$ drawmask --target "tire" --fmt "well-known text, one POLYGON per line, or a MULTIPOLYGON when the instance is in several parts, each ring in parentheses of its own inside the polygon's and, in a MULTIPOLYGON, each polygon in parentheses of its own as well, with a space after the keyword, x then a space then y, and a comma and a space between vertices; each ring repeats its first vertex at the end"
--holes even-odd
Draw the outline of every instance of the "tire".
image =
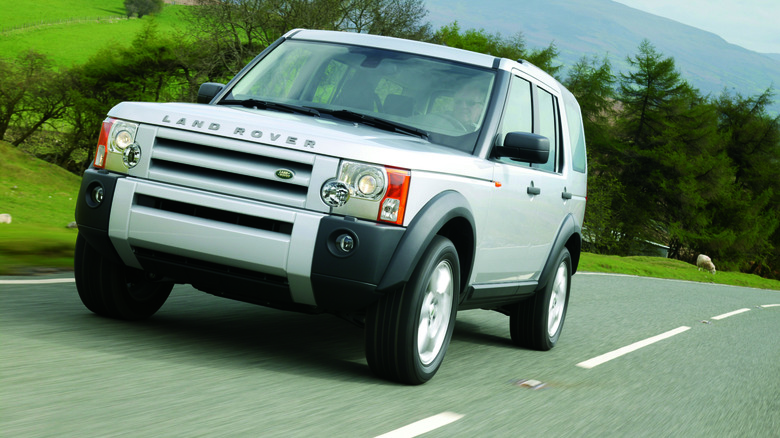
POLYGON ((568 249, 564 248, 558 256, 555 265, 556 269, 552 271, 545 287, 532 297, 513 306, 510 310, 510 331, 512 340, 517 346, 543 351, 551 350, 558 341, 562 330, 567 310, 571 284, 571 274, 572 266, 571 257, 568 249))
POLYGON ((82 302, 90 311, 102 316, 127 320, 139 320, 148 318, 158 311, 168 298, 173 286, 172 282, 157 282, 150 280, 145 272, 130 268, 105 258, 92 247, 80 233, 77 237, 74 260, 74 273, 77 289, 82 302))
POLYGON ((450 240, 437 235, 424 253, 410 280, 401 290, 386 295, 368 309, 366 317, 366 356, 369 367, 377 376, 402 383, 414 385, 425 383, 433 377, 440 367, 450 342, 455 323, 460 287, 460 272, 457 252, 450 240))

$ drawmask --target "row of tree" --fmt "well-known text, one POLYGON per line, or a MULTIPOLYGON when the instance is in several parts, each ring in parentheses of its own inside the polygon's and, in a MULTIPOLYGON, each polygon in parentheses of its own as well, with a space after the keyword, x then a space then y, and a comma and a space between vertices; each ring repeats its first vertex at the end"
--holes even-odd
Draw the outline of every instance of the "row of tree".
POLYGON ((589 193, 586 223, 591 250, 612 254, 632 254, 647 241, 668 245, 670 257, 691 261, 700 253, 708 254, 722 266, 777 278, 780 265, 780 118, 766 113, 773 96, 771 88, 758 96, 746 97, 725 92, 715 98, 703 96, 679 75, 673 59, 659 53, 645 40, 634 57, 628 58, 632 71, 613 75, 608 61, 584 60, 573 66, 566 83, 581 103, 589 151, 589 193))
MULTIPOLYGON (((646 40, 629 60, 631 71, 615 73, 606 59, 584 59, 571 68, 562 82, 577 96, 583 111, 589 158, 589 195, 585 223, 590 251, 614 254, 633 254, 646 241, 668 245, 670 257, 692 261, 698 253, 707 253, 723 268, 740 269, 780 278, 780 123, 780 119, 766 112, 774 97, 771 89, 756 97, 725 92, 718 97, 704 96, 681 77, 672 58, 664 57, 646 40)), ((56 70, 46 56, 31 51, 13 59, 0 59, 0 137, 78 175, 89 165, 100 123, 109 109, 119 101, 194 101, 200 82, 224 82, 237 73, 251 58, 288 30, 299 27, 364 32, 422 40, 515 59, 524 58, 559 77, 562 66, 555 64, 555 46, 529 51, 520 34, 507 38, 480 30, 462 30, 456 23, 434 30, 424 19, 427 13, 422 0, 196 0, 199 5, 184 11, 185 28, 176 36, 161 35, 151 19, 128 47, 107 47, 85 64, 64 70, 56 70)))

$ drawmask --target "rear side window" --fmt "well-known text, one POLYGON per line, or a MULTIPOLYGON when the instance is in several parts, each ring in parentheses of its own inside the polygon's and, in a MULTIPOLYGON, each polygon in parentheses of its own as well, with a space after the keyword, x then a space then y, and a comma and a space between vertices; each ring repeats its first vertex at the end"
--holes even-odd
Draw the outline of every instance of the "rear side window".
POLYGON ((550 154, 547 162, 542 164, 535 164, 531 167, 552 172, 556 170, 556 158, 560 144, 559 125, 560 127, 557 100, 552 94, 538 88, 539 108, 539 134, 548 138, 550 142, 550 154))
POLYGON ((573 170, 581 173, 585 173, 587 168, 586 161, 586 148, 584 132, 580 108, 575 98, 568 90, 564 90, 563 94, 563 98, 567 119, 567 124, 569 135, 569 139, 572 149, 572 166, 573 170))

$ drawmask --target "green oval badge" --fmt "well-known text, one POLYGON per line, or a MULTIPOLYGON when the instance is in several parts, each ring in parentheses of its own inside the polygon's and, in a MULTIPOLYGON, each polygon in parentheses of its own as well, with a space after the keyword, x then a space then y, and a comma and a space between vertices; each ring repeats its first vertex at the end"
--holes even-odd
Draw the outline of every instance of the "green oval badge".
POLYGON ((295 173, 291 170, 287 169, 279 169, 277 170, 276 170, 275 174, 278 178, 287 180, 293 178, 295 173))

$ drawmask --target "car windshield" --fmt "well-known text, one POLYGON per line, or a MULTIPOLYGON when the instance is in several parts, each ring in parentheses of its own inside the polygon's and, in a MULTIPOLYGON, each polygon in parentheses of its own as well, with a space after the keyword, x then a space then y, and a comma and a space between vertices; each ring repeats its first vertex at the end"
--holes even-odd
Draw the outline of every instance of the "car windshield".
POLYGON ((239 80, 221 103, 230 104, 260 102, 258 109, 276 109, 268 102, 318 109, 310 115, 339 118, 401 133, 427 138, 432 142, 469 152, 473 150, 486 113, 488 99, 492 90, 495 73, 491 70, 419 55, 365 47, 317 42, 291 40, 283 43, 266 56, 239 80), (354 113, 371 117, 343 117, 354 113))

